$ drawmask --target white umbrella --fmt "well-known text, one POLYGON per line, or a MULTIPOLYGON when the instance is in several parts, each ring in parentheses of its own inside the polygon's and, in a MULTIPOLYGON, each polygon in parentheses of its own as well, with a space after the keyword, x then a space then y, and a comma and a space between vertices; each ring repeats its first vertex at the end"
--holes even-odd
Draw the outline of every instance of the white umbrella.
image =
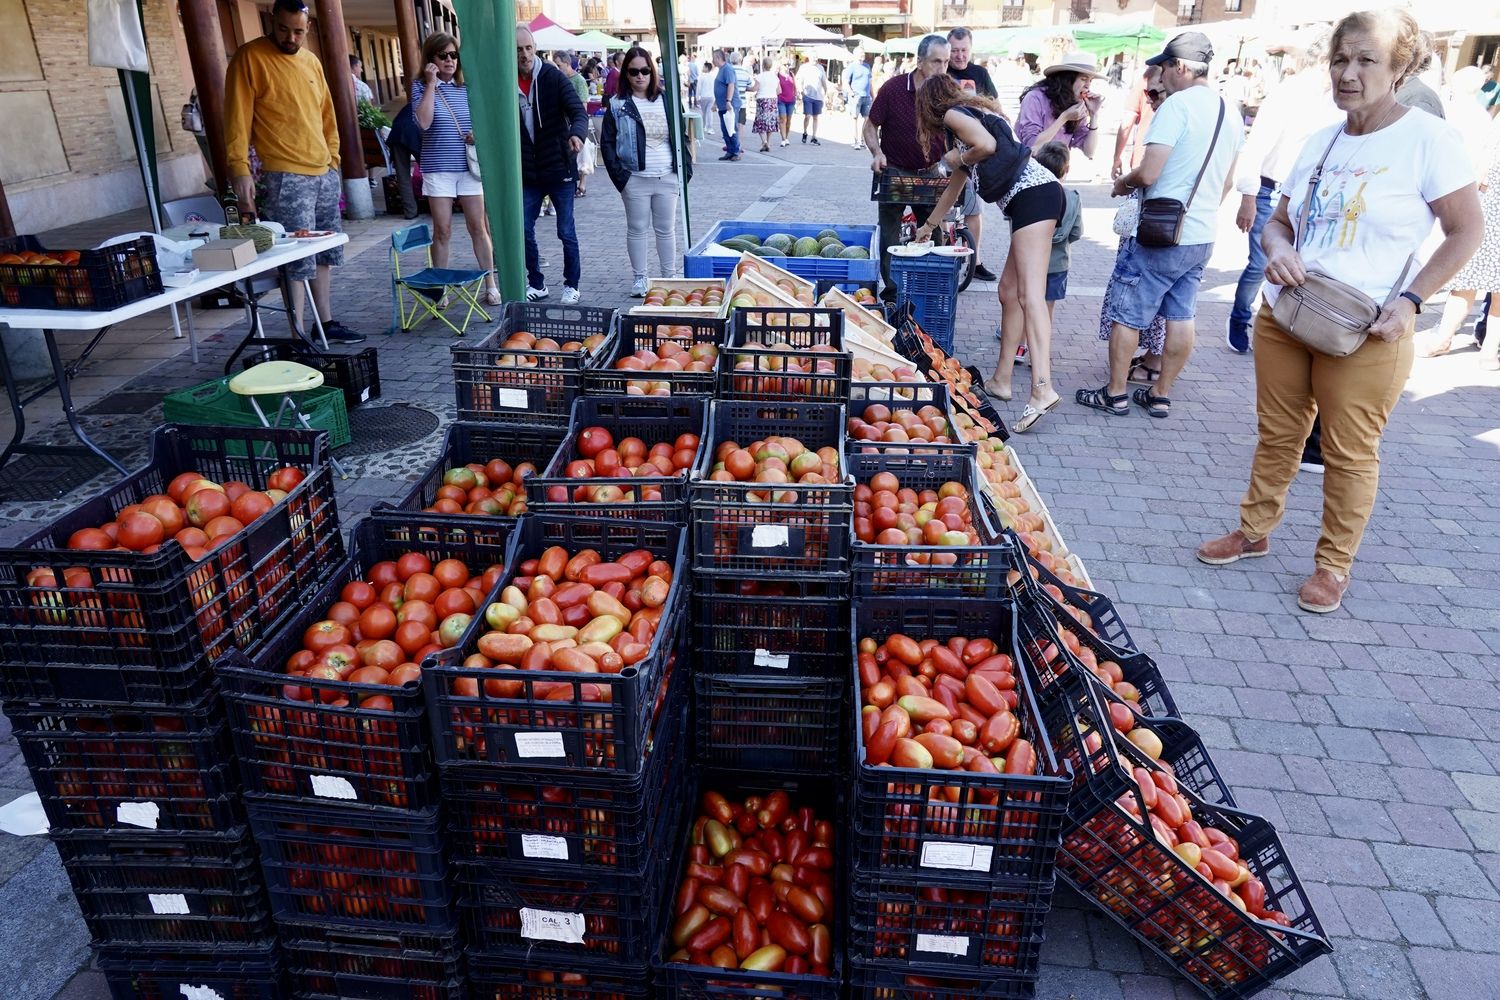
POLYGON ((700 36, 697 43, 701 46, 711 48, 749 48, 762 45, 765 38, 764 29, 767 24, 764 13, 742 12, 727 16, 720 26, 700 36))
POLYGON ((857 58, 849 49, 830 44, 821 44, 802 50, 813 59, 831 61, 848 62, 857 58))
POLYGON ((773 12, 775 20, 765 36, 768 41, 776 41, 786 44, 827 42, 832 43, 843 43, 843 36, 819 27, 794 11, 773 12))

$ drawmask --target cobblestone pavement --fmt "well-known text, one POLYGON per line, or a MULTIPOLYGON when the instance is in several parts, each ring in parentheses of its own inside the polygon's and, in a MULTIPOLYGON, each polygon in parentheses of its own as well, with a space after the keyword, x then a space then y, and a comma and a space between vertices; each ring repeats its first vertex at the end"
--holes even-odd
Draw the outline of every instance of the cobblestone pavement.
MULTIPOLYGON (((1227 207, 1200 314, 1200 342, 1168 420, 1106 418, 1071 403, 1073 389, 1102 382, 1105 352, 1095 339, 1099 302, 1114 253, 1107 190, 1074 177, 1084 194, 1086 237, 1075 249, 1071 297, 1057 313, 1055 382, 1067 400, 1031 434, 1015 442, 1068 540, 1169 679, 1189 721, 1199 730, 1243 807, 1267 815, 1281 832, 1336 950, 1262 994, 1266 999, 1495 997, 1500 975, 1500 644, 1499 591, 1491 572, 1500 549, 1500 459, 1494 374, 1477 371, 1468 352, 1418 364, 1386 437, 1381 495, 1342 611, 1320 618, 1297 611, 1293 592, 1310 568, 1321 503, 1317 478, 1300 476, 1271 555, 1247 568, 1207 568, 1191 557, 1197 542, 1233 526, 1254 442, 1251 359, 1227 352, 1222 333, 1244 246, 1227 207)), ((827 141, 720 165, 709 142, 693 186, 695 233, 728 216, 826 222, 872 222, 865 154, 849 150, 847 124, 835 119, 827 141)), ((87 969, 86 935, 56 858, 43 839, 0 836, 0 978, 11 997, 106 997, 101 976, 87 969)), ((1063 891, 1049 922, 1039 997, 1049 1000, 1184 1000, 1198 993, 1099 914, 1063 891)), ((451 419, 448 338, 429 327, 388 340, 387 220, 360 226, 334 294, 339 319, 370 333, 382 356, 383 404, 407 400, 451 419)), ((601 170, 579 206, 586 302, 623 304, 630 279, 619 200, 601 170)), ((352 459, 355 478, 339 484, 340 511, 350 519, 402 491, 442 438, 439 431, 395 454, 352 459)), ((981 368, 994 362, 995 285, 976 282, 960 301, 959 350, 981 368)), ((178 353, 154 368, 140 359, 129 388, 175 389, 213 376, 228 349, 222 337, 209 341, 199 366, 178 353)), ((87 425, 139 461, 141 434, 160 413, 90 417, 87 425)), ((30 789, 7 726, 0 730, 0 802, 30 789)), ((0 502, 0 538, 11 541, 57 508, 0 502)), ((985 234, 985 257, 998 272, 1007 228, 992 209, 985 234)), ((543 220, 539 228, 552 282, 559 283, 561 252, 543 220)), ((163 356, 172 354, 169 334, 142 338, 163 356)), ((458 233, 454 260, 466 259, 466 237, 458 233)))

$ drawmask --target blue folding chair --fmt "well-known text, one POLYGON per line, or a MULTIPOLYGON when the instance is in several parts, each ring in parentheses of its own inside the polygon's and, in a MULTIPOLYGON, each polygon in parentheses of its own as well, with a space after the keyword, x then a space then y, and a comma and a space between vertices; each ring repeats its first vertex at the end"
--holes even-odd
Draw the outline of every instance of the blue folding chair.
POLYGON ((470 321, 477 313, 486 323, 491 319, 477 298, 488 272, 480 269, 436 268, 432 266, 432 241, 429 227, 424 223, 396 230, 391 236, 392 288, 392 324, 387 333, 412 330, 423 318, 436 317, 459 336, 463 336, 470 321), (401 269, 402 254, 426 250, 426 267, 412 274, 403 275, 401 269), (468 310, 461 325, 456 325, 446 314, 446 296, 451 292, 461 304, 467 304, 468 310))

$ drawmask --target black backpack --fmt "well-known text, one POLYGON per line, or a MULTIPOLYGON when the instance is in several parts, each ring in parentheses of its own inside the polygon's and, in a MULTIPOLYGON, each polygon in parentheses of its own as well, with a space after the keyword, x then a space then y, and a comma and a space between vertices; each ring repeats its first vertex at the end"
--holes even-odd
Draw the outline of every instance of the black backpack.
POLYGON ((1030 149, 1015 137, 1007 121, 1002 116, 968 107, 960 107, 962 111, 979 121, 996 141, 996 152, 973 166, 979 196, 987 202, 997 203, 1015 184, 1031 155, 1030 149))

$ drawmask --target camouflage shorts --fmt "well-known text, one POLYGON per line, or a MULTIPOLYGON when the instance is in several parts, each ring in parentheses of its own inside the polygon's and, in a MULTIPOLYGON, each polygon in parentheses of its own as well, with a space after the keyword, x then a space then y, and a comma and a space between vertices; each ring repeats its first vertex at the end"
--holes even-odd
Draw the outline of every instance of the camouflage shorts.
MULTIPOLYGON (((331 170, 320 176, 268 171, 262 175, 267 194, 258 207, 263 218, 280 223, 289 233, 299 229, 342 231, 340 207, 342 188, 341 176, 338 170, 331 170)), ((298 281, 314 277, 316 265, 338 266, 344 262, 344 248, 340 246, 288 264, 286 268, 289 278, 298 281)))

